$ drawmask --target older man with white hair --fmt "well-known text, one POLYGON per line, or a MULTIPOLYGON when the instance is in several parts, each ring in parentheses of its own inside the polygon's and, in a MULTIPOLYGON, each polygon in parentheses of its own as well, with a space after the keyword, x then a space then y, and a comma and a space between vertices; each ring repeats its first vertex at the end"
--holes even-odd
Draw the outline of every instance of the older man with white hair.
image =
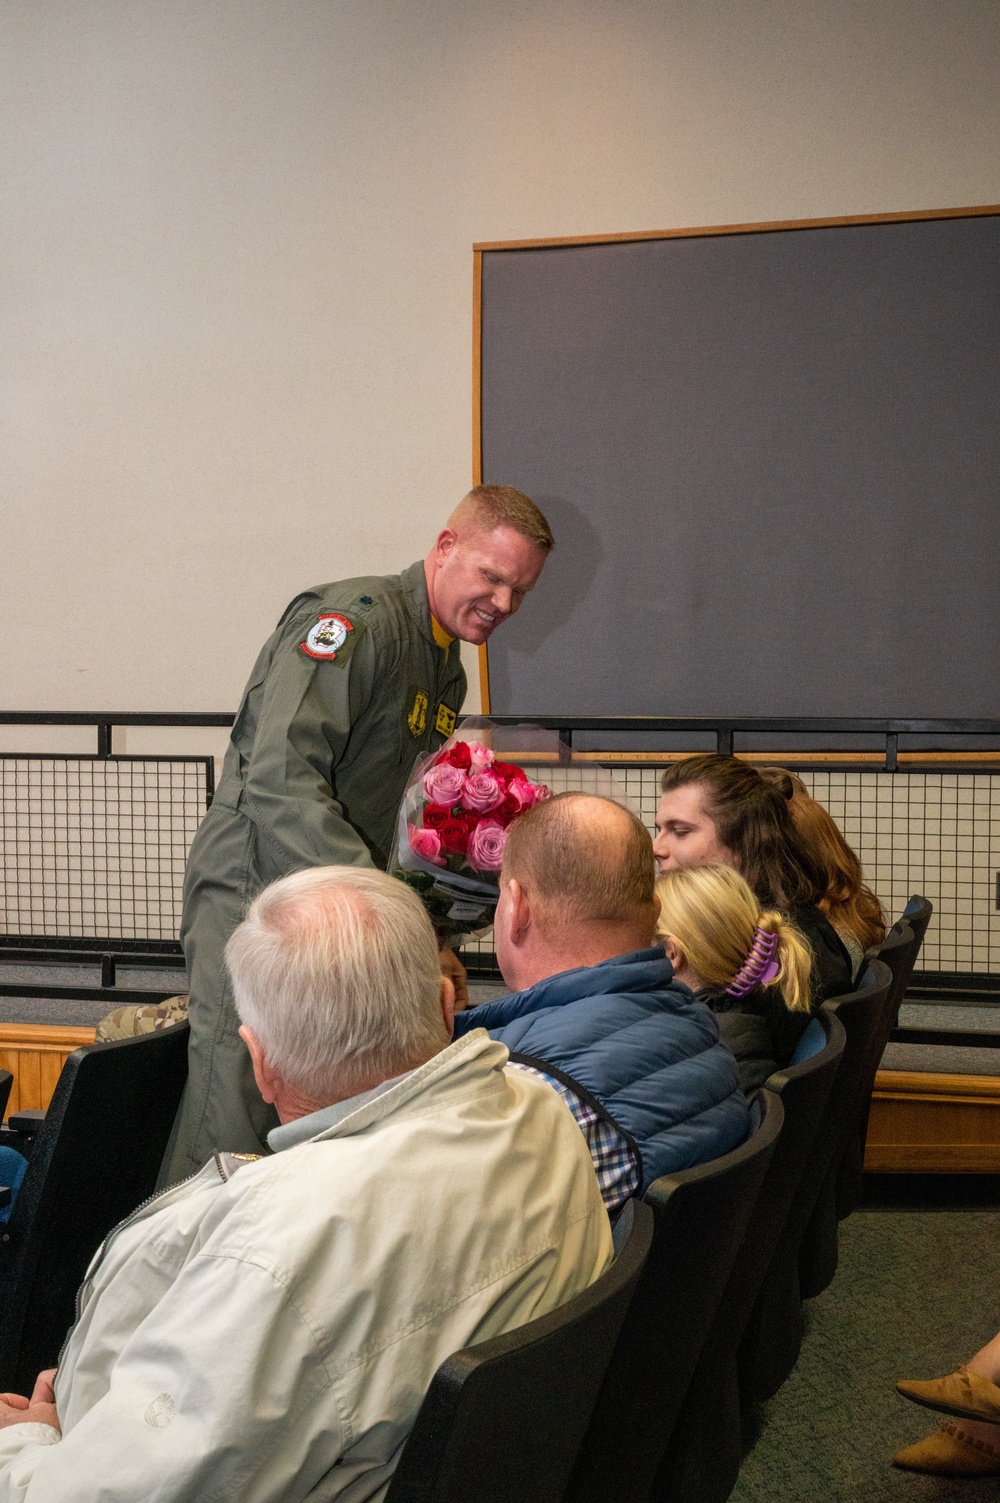
POLYGON ((403 885, 372 869, 318 867, 284 878, 262 891, 226 948, 235 999, 258 1087, 280 1116, 266 1158, 218 1153, 198 1174, 141 1207, 107 1239, 90 1266, 58 1373, 41 1374, 32 1398, 0 1396, 0 1503, 231 1499, 246 1503, 380 1499, 435 1369, 450 1352, 504 1332, 557 1307, 597 1278, 611 1258, 611 1235, 589 1154, 572 1117, 545 1082, 506 1071, 507 1050, 478 1029, 451 1043, 453 989, 440 974, 435 938, 419 900, 403 885))

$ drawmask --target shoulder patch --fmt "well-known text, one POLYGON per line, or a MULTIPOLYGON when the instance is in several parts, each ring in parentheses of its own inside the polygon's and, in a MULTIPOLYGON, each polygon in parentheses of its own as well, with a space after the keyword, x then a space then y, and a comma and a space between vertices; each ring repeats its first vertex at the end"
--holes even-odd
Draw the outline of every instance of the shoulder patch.
POLYGON ((435 723, 435 729, 438 733, 447 737, 451 736, 455 729, 457 717, 456 712, 443 702, 438 705, 435 723))
POLYGON ((311 658, 322 661, 333 661, 349 641, 355 627, 345 614, 333 612, 320 613, 304 640, 299 643, 301 650, 311 658))

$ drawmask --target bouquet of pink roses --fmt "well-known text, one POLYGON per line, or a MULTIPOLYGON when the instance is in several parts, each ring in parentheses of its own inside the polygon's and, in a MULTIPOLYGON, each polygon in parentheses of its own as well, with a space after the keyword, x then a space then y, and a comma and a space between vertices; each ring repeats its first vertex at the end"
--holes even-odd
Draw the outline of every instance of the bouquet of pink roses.
MULTIPOLYGON (((392 871, 419 891, 440 935, 461 933, 490 924, 499 893, 499 874, 509 827, 519 815, 551 795, 548 786, 531 780, 521 766, 500 759, 482 739, 463 739, 464 726, 439 752, 418 760, 401 803, 392 871)), ((476 730, 481 736, 483 721, 476 721, 476 730)))

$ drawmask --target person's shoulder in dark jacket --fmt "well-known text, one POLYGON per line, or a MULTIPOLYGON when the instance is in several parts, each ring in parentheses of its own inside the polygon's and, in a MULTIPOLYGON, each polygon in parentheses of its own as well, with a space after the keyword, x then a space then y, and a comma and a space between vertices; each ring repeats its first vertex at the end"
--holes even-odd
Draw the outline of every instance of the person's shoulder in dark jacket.
POLYGON ((749 1107, 741 1090, 735 1058, 719 1037, 713 1013, 676 981, 661 945, 549 976, 533 986, 456 1015, 456 1036, 480 1025, 508 1047, 513 1057, 558 1070, 564 1078, 579 1084, 640 1148, 644 1185, 660 1175, 711 1160, 745 1141, 750 1125, 749 1107))
POLYGON ((811 979, 814 1005, 838 996, 845 995, 853 990, 853 968, 851 958, 843 942, 832 925, 818 907, 809 906, 796 910, 790 917, 807 939, 814 954, 814 961, 811 979))
MULTIPOLYGON (((731 1050, 737 1061, 741 1089, 748 1095, 761 1086, 778 1068, 779 1051, 773 1036, 768 1016, 760 1012, 743 1010, 731 997, 715 988, 706 988, 695 992, 696 1000, 703 1002, 713 1010, 721 1039, 731 1050)), ((803 1028, 809 1019, 803 1016, 803 1028)))

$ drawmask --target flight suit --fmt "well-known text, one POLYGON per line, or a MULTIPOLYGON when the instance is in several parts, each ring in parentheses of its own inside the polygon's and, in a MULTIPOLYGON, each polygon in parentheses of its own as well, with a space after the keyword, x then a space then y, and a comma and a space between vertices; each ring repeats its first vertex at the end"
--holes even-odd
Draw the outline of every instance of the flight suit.
POLYGON ((225 945, 256 893, 275 879, 301 868, 336 864, 386 867, 392 851, 398 805, 416 756, 438 748, 452 732, 467 689, 458 640, 445 649, 435 642, 422 562, 396 576, 357 578, 311 589, 293 600, 258 657, 233 728, 218 791, 193 841, 186 871, 181 937, 187 962, 190 996, 189 1077, 161 1181, 168 1184, 198 1169, 215 1150, 257 1153, 277 1117, 259 1096, 238 1027, 224 955, 225 945))

